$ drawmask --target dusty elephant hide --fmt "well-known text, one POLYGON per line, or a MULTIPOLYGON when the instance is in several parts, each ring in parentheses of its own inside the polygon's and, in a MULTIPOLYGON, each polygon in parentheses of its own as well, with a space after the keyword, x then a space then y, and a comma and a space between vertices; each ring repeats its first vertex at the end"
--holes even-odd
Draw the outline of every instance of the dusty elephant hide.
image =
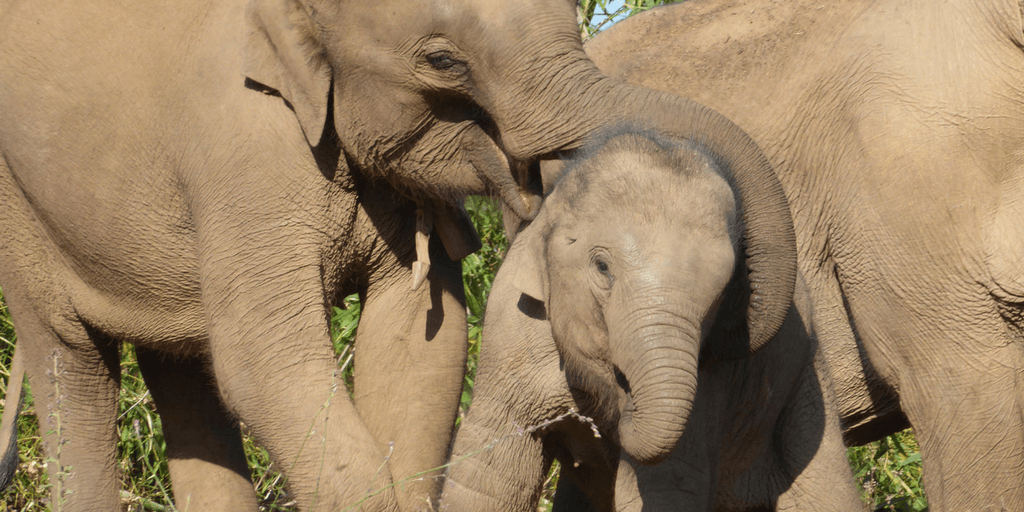
POLYGON ((1024 397, 1022 340, 1024 292, 1024 233, 1020 226, 1024 171, 1024 39, 1021 4, 1015 1, 892 1, 765 1, 696 1, 655 10, 617 25, 593 40, 586 49, 601 69, 630 82, 684 95, 717 109, 749 133, 770 158, 789 199, 797 233, 799 266, 814 308, 810 319, 836 387, 846 442, 860 444, 912 425, 921 447, 925 487, 931 511, 1024 510, 1024 397))

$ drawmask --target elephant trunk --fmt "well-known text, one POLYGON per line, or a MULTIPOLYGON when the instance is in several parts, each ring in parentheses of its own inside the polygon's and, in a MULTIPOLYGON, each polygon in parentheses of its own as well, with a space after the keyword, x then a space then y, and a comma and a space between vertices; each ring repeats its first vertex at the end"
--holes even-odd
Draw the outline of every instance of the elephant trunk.
POLYGON ((616 367, 616 378, 621 389, 619 400, 620 416, 618 426, 619 439, 622 447, 633 459, 645 464, 655 464, 665 459, 672 451, 684 431, 695 397, 697 382, 697 369, 700 340, 699 324, 686 319, 692 317, 671 311, 649 309, 643 312, 607 320, 610 334, 611 358, 616 367))
MULTIPOLYGON (((737 209, 742 214, 745 261, 751 294, 746 304, 746 325, 741 336, 752 352, 761 347, 776 335, 786 316, 794 294, 797 270, 795 233, 788 202, 780 182, 767 158, 755 142, 741 129, 721 114, 696 102, 673 95, 619 83, 612 95, 621 98, 613 102, 603 102, 604 107, 598 114, 599 122, 609 126, 619 120, 659 132, 670 137, 692 141, 706 148, 716 159, 734 193, 737 209)), ((729 311, 724 314, 743 313, 729 311)))
MULTIPOLYGON (((500 399, 492 400, 486 397, 475 397, 473 405, 457 434, 451 456, 451 461, 442 494, 440 510, 471 510, 483 512, 527 512, 536 508, 535 504, 542 490, 545 467, 542 440, 532 435, 509 435, 509 426, 519 424, 507 405, 510 400, 500 399)), ((494 386, 483 386, 484 392, 490 391, 494 386)))
MULTIPOLYGON (((534 123, 520 121, 519 126, 544 126, 543 132, 509 130, 501 134, 505 151, 515 157, 518 151, 525 148, 537 150, 532 156, 581 146, 587 139, 611 127, 630 126, 653 130, 672 138, 692 141, 704 147, 716 158, 735 194, 737 206, 743 217, 746 260, 751 296, 746 303, 746 327, 740 335, 752 351, 762 346, 777 333, 786 315, 795 290, 796 272, 796 254, 795 235, 787 199, 772 166, 756 143, 734 123, 714 110, 682 97, 628 84, 605 76, 589 61, 574 63, 571 73, 578 77, 576 89, 552 87, 540 101, 551 108, 538 110, 532 115, 563 114, 555 116, 562 122, 534 123)), ((558 164, 549 161, 542 165, 542 174, 547 182, 557 172, 558 164)), ((517 225, 516 218, 506 224, 517 225)))
MULTIPOLYGON (((578 148, 594 135, 611 125, 634 125, 653 128, 648 121, 656 104, 669 105, 676 102, 666 100, 671 97, 681 102, 673 107, 698 105, 692 101, 642 87, 629 85, 603 74, 586 56, 582 51, 564 56, 557 66, 552 66, 546 78, 530 81, 523 84, 544 84, 543 89, 510 88, 518 94, 503 98, 502 104, 515 104, 521 102, 523 97, 530 98, 531 109, 497 108, 493 119, 499 128, 502 149, 514 160, 529 160, 542 155, 578 148)), ((687 124, 688 119, 678 119, 683 124, 687 124)))

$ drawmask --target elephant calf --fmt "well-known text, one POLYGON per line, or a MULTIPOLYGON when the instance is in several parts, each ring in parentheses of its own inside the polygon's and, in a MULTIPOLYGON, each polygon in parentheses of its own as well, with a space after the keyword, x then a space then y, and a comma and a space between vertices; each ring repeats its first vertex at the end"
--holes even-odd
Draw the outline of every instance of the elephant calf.
POLYGON ((696 142, 675 142, 650 133, 621 132, 605 136, 568 163, 536 220, 518 235, 494 283, 489 302, 473 406, 458 435, 442 502, 450 510, 535 510, 552 458, 562 461, 562 479, 555 500, 556 509, 639 510, 746 510, 767 508, 838 511, 862 509, 847 462, 830 389, 819 376, 815 340, 802 320, 805 306, 792 298, 800 285, 791 273, 795 251, 789 215, 772 185, 778 185, 769 166, 751 177, 696 142))

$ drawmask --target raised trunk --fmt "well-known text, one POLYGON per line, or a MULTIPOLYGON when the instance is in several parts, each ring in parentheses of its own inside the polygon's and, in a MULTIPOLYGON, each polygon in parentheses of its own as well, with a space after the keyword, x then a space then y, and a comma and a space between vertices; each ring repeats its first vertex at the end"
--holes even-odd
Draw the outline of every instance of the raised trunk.
POLYGON ((700 323, 685 321, 683 316, 667 312, 658 312, 651 314, 632 316, 640 320, 632 323, 625 319, 608 318, 610 335, 611 360, 622 374, 617 376, 623 392, 620 396, 619 440, 624 451, 637 461, 646 464, 656 464, 671 454, 684 430, 695 398, 700 334, 695 326, 700 323))

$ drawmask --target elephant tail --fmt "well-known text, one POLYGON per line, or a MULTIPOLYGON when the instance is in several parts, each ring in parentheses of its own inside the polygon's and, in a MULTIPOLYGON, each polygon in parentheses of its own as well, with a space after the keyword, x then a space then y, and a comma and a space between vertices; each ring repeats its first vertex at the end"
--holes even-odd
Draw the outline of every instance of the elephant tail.
POLYGON ((11 367, 5 404, 14 404, 14 407, 5 407, 0 422, 0 491, 7 488, 13 479, 19 463, 17 440, 18 430, 18 420, 24 400, 24 379, 25 375, 24 366, 18 350, 15 349, 11 367))

